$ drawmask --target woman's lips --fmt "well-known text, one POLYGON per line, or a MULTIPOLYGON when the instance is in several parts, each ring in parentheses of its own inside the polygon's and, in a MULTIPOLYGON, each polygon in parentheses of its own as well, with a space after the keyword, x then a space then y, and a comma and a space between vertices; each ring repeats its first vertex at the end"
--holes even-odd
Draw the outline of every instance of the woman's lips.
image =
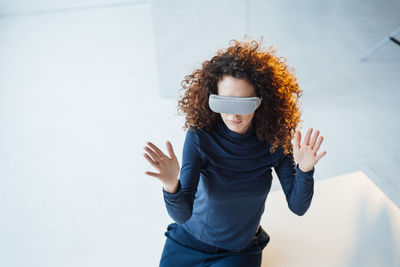
POLYGON ((228 121, 232 124, 238 124, 242 121, 228 121))

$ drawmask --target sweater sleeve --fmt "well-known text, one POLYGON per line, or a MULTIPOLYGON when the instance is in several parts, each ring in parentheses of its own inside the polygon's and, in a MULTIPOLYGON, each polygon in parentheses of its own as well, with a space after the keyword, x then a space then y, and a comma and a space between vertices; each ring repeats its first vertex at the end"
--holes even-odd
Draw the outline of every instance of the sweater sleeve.
POLYGON ((308 209, 311 203, 314 191, 314 180, 313 176, 315 168, 307 172, 304 172, 299 169, 299 165, 294 162, 293 154, 291 152, 290 154, 281 156, 276 167, 274 167, 287 200, 288 206, 291 211, 296 214, 300 216, 304 215, 308 209))
POLYGON ((192 216, 193 205, 200 175, 201 164, 200 149, 200 143, 198 134, 195 130, 189 129, 186 134, 183 148, 182 159, 182 165, 180 171, 178 183, 178 191, 174 193, 166 192, 163 187, 163 196, 167 211, 171 218, 178 223, 181 224, 188 220, 192 216))

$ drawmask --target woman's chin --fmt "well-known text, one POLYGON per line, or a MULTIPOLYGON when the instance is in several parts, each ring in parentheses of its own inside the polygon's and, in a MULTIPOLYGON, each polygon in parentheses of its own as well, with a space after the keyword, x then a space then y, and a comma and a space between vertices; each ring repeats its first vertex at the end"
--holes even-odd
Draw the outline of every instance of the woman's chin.
POLYGON ((236 132, 236 133, 240 133, 242 128, 243 127, 241 127, 237 125, 231 125, 227 128, 230 128, 230 130, 236 132))

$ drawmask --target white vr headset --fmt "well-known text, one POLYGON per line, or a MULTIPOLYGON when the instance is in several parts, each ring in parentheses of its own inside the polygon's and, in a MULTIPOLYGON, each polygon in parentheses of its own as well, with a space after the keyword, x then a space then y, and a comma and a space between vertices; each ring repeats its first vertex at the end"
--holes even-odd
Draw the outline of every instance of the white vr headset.
POLYGON ((210 94, 209 99, 209 105, 211 110, 217 113, 238 114, 242 114, 244 115, 252 113, 259 107, 262 101, 263 97, 240 97, 222 96, 214 94, 210 94))

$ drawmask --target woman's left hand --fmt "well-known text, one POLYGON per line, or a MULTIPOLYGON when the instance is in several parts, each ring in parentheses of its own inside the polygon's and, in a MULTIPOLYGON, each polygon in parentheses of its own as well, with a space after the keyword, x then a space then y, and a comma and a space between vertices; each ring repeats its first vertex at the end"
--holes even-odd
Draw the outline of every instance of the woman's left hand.
POLYGON ((300 147, 301 137, 301 131, 296 131, 294 139, 293 150, 293 154, 295 162, 299 164, 300 170, 304 172, 311 171, 314 167, 317 162, 324 156, 328 153, 325 151, 317 155, 317 151, 318 151, 323 140, 323 135, 319 138, 317 143, 316 143, 319 133, 319 129, 315 132, 313 137, 310 143, 310 139, 313 128, 309 128, 303 141, 300 147))

